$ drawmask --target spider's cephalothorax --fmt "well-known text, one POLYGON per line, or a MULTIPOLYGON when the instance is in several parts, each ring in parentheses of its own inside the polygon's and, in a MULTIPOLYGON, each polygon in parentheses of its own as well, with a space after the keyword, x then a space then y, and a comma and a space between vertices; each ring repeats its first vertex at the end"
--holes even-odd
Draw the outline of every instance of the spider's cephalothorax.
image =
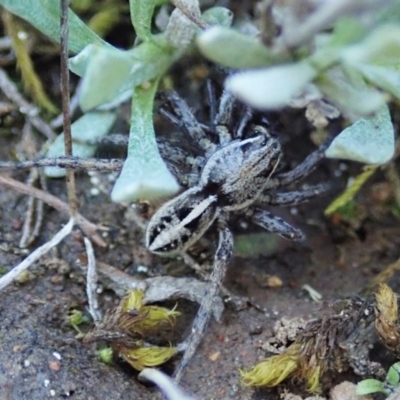
POLYGON ((256 127, 253 131, 259 135, 245 140, 235 140, 216 151, 207 161, 201 173, 198 184, 162 206, 153 217, 148 225, 146 239, 148 248, 152 251, 158 253, 169 253, 178 252, 186 249, 196 242, 212 224, 221 211, 241 210, 255 202, 268 181, 268 179, 278 164, 281 153, 279 142, 270 136, 264 128, 256 127))
POLYGON ((234 135, 230 135, 228 127, 234 102, 233 97, 227 93, 223 93, 218 111, 209 129, 211 136, 206 134, 204 127, 195 118, 184 101, 175 92, 170 92, 167 97, 173 110, 172 114, 163 109, 164 113, 176 124, 185 129, 191 138, 203 149, 205 156, 191 157, 180 151, 174 150, 169 163, 175 166, 174 171, 181 183, 186 184, 195 176, 194 184, 181 194, 164 204, 153 216, 147 228, 146 237, 146 245, 153 252, 163 254, 177 253, 185 250, 192 245, 215 223, 220 233, 210 286, 193 327, 193 336, 189 338, 187 349, 177 373, 179 377, 198 344, 212 309, 212 301, 223 278, 226 265, 232 253, 233 241, 227 222, 229 213, 242 214, 267 230, 292 240, 301 240, 303 236, 300 230, 291 226, 280 218, 262 208, 263 205, 277 205, 290 206, 304 202, 324 192, 328 185, 310 186, 302 190, 280 193, 278 189, 301 180, 311 172, 324 154, 322 147, 313 153, 292 171, 281 173, 275 171, 282 154, 279 142, 262 126, 253 126, 243 138, 244 128, 251 116, 248 109, 234 135), (179 166, 189 162, 192 166, 190 178, 179 173, 179 166), (214 143, 217 135, 219 143, 214 143))

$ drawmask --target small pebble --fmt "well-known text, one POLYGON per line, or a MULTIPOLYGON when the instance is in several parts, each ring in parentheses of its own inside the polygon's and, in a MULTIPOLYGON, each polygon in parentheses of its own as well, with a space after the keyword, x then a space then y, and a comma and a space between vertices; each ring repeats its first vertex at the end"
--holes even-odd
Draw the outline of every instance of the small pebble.
POLYGON ((49 367, 54 371, 59 371, 61 368, 61 366, 59 362, 57 361, 50 361, 49 363, 49 367))

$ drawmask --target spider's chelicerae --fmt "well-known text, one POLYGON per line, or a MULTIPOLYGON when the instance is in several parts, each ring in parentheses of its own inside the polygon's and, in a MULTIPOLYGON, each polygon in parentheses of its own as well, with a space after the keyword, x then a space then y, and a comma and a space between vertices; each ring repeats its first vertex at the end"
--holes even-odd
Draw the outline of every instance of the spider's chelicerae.
POLYGON ((299 241, 303 239, 302 232, 263 208, 264 205, 273 205, 292 206, 306 201, 324 192, 327 188, 326 184, 311 186, 299 191, 280 192, 279 189, 302 179, 310 173, 324 154, 324 148, 319 148, 292 171, 280 173, 275 172, 282 156, 280 143, 262 126, 246 126, 251 117, 248 111, 244 115, 236 132, 231 133, 228 128, 234 106, 233 96, 223 92, 218 111, 212 119, 211 127, 206 127, 198 122, 184 101, 174 92, 169 92, 166 97, 174 113, 164 112, 171 120, 185 130, 191 138, 204 152, 204 156, 188 157, 179 149, 174 149, 175 162, 179 163, 190 162, 192 167, 188 177, 176 170, 177 177, 184 185, 194 180, 194 184, 181 194, 164 204, 152 217, 146 230, 146 245, 152 252, 162 254, 178 253, 190 248, 213 224, 219 229, 219 241, 216 252, 209 287, 193 325, 192 333, 187 340, 187 348, 175 375, 176 379, 179 380, 187 364, 196 350, 211 314, 214 298, 225 275, 226 267, 233 251, 233 242, 232 233, 227 225, 230 214, 243 215, 258 225, 287 239, 299 241))

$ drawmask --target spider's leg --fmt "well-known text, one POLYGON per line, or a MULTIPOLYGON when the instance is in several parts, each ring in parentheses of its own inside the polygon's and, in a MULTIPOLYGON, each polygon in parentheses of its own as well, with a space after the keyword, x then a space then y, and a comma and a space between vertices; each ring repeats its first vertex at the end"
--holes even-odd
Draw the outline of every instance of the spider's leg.
POLYGON ((300 241, 304 239, 303 233, 298 229, 293 227, 281 218, 265 210, 259 209, 254 209, 252 217, 252 221, 258 225, 262 227, 268 231, 275 233, 284 238, 289 240, 300 241))
POLYGON ((275 188, 290 185, 288 184, 294 183, 303 179, 311 173, 315 168, 319 161, 325 157, 325 151, 331 142, 328 142, 322 145, 307 157, 304 161, 291 171, 277 174, 270 179, 265 189, 275 188))
POLYGON ((317 184, 319 185, 310 186, 298 191, 294 191, 282 193, 260 195, 257 200, 257 203, 262 203, 272 205, 287 206, 291 206, 306 202, 311 199, 324 193, 328 191, 332 186, 328 183, 317 184))
POLYGON ((178 180, 182 186, 191 186, 197 184, 199 178, 199 174, 205 162, 205 158, 200 156, 195 157, 179 147, 172 145, 162 140, 156 140, 161 157, 165 160, 170 171, 178 180), (187 168, 188 164, 191 168, 189 173, 182 172, 187 168))
POLYGON ((174 124, 186 131, 194 142, 200 146, 205 151, 214 150, 217 146, 208 139, 201 125, 197 120, 184 100, 174 91, 169 90, 164 93, 173 110, 173 114, 167 111, 165 108, 161 108, 160 112, 168 118, 174 124))
POLYGON ((186 368, 202 339, 205 329, 212 314, 214 300, 226 273, 226 269, 233 252, 233 236, 229 229, 225 220, 221 218, 218 220, 219 228, 219 244, 214 259, 213 270, 211 274, 208 289, 204 296, 203 300, 192 327, 192 330, 186 342, 186 349, 174 376, 177 383, 181 380, 183 374, 186 368))
POLYGON ((219 144, 223 145, 227 144, 232 141, 232 136, 228 129, 229 124, 231 119, 235 99, 233 95, 224 90, 221 96, 220 101, 218 112, 213 122, 215 127, 216 132, 219 137, 219 144))
POLYGON ((242 138, 244 130, 249 122, 253 116, 253 113, 251 108, 247 106, 246 107, 244 113, 240 121, 236 131, 235 138, 242 138))
POLYGON ((212 80, 207 80, 206 85, 208 100, 208 101, 210 108, 210 116, 211 126, 215 121, 217 110, 217 104, 215 92, 214 87, 211 81, 212 80))
POLYGON ((195 157, 191 156, 189 153, 178 147, 166 142, 163 140, 157 140, 157 144, 160 154, 164 160, 173 163, 177 164, 178 166, 182 165, 183 166, 187 164, 193 165, 197 162, 195 157))

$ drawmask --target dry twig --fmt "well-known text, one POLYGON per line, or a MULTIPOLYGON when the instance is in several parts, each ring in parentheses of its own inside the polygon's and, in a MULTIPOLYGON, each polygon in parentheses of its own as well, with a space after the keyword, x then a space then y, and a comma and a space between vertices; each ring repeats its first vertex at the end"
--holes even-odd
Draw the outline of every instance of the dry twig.
POLYGON ((205 30, 205 29, 209 28, 209 25, 207 24, 201 19, 200 15, 196 15, 187 5, 187 1, 177 0, 171 0, 175 7, 179 9, 181 12, 183 14, 191 21, 201 29, 205 30))
POLYGON ((42 119, 38 115, 38 109, 32 105, 18 92, 17 88, 13 82, 9 78, 5 71, 0 67, 0 88, 6 96, 18 106, 20 112, 25 115, 35 128, 49 139, 54 141, 56 135, 49 125, 42 119))
POLYGON ((72 217, 67 224, 49 241, 35 250, 24 260, 18 265, 5 275, 0 278, 0 290, 4 289, 7 286, 14 280, 24 271, 31 266, 31 265, 55 246, 60 243, 63 239, 71 233, 75 221, 72 217))
MULTIPOLYGON (((69 83, 68 48, 69 33, 68 18, 68 8, 69 0, 61 0, 60 27, 61 62, 61 77, 60 86, 62 98, 63 127, 64 131, 64 138, 65 156, 72 156, 72 144, 71 127, 70 106, 69 83)), ((71 169, 67 169, 66 174, 66 180, 69 204, 71 216, 75 216, 77 213, 78 204, 76 192, 74 170, 71 169)))
POLYGON ((50 158, 45 158, 34 160, 30 160, 18 162, 14 162, 0 161, 0 170, 17 170, 35 168, 53 166, 61 168, 70 168, 75 170, 79 170, 90 171, 88 170, 100 171, 119 172, 122 168, 124 161, 119 159, 85 159, 73 156, 69 157, 61 156, 62 157, 50 158))
MULTIPOLYGON (((136 278, 110 265, 98 261, 97 266, 97 270, 105 286, 112 289, 115 293, 121 297, 125 295, 127 291, 134 289, 145 291, 144 304, 150 304, 167 300, 183 298, 201 304, 205 293, 208 287, 208 283, 191 278, 178 278, 167 276, 163 276, 148 278, 144 280, 136 278)), ((216 295, 213 314, 218 322, 221 318, 224 307, 222 299, 216 295)))
POLYGON ((145 368, 139 375, 140 379, 148 380, 152 382, 158 386, 158 387, 164 394, 168 400, 195 400, 196 398, 182 391, 182 389, 175 384, 171 378, 160 371, 156 369, 152 368, 145 368))
MULTIPOLYGON (((31 187, 18 181, 0 174, 0 184, 27 195, 32 196, 43 201, 59 211, 69 215, 69 206, 65 203, 56 197, 39 189, 31 187)), ((76 214, 76 221, 77 224, 87 236, 89 236, 98 246, 105 247, 108 245, 96 231, 99 229, 106 229, 103 227, 92 223, 85 218, 80 214, 76 214)))

